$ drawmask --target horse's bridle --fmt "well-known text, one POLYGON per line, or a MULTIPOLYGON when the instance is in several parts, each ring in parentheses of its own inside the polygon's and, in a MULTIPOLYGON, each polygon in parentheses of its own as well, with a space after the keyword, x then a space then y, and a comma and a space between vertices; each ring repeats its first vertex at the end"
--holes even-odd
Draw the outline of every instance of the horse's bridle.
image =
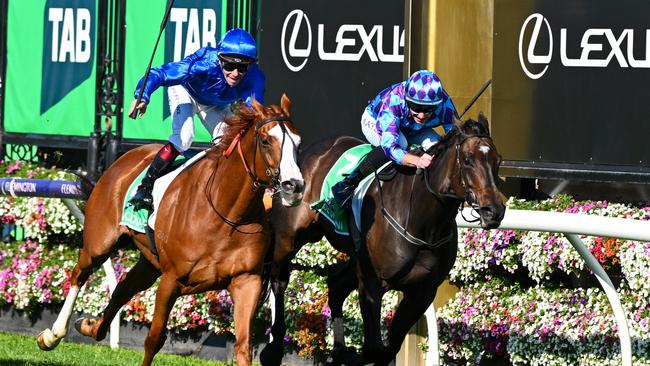
MULTIPOLYGON (((469 184, 466 177, 460 157, 461 146, 470 138, 476 137, 479 138, 491 138, 485 135, 465 136, 460 142, 455 144, 456 156, 455 160, 458 168, 459 179, 464 192, 463 196, 452 193, 441 193, 434 191, 431 187, 427 173, 423 172, 426 187, 429 192, 441 202, 443 201, 443 197, 454 199, 463 203, 467 202, 469 206, 475 210, 479 208, 475 195, 469 188, 469 184)), ((380 196, 382 208, 382 214, 393 228, 406 240, 412 244, 419 246, 426 247, 430 249, 434 249, 448 242, 453 236, 453 232, 448 236, 443 237, 434 242, 428 242, 418 238, 409 233, 407 229, 410 217, 410 203, 412 199, 412 193, 415 182, 416 174, 413 179, 411 187, 411 194, 409 197, 409 211, 407 215, 406 225, 403 228, 396 219, 387 211, 383 202, 383 194, 379 183, 380 196)), ((462 216, 466 221, 473 222, 480 220, 480 217, 470 220, 462 216)), ((462 204, 459 209, 462 215, 462 204)))
POLYGON ((272 168, 263 154, 262 157, 265 167, 266 174, 270 181, 266 182, 260 179, 255 175, 256 167, 256 156, 258 148, 259 134, 260 128, 269 123, 273 122, 277 122, 283 132, 283 135, 280 152, 280 162, 282 158, 283 148, 287 134, 295 149, 295 143, 289 134, 284 122, 291 122, 290 117, 283 115, 278 115, 267 118, 256 123, 254 134, 252 171, 251 170, 241 149, 241 138, 246 131, 240 132, 233 141, 228 149, 224 152, 224 156, 228 157, 236 145, 246 171, 256 188, 275 188, 276 190, 280 188, 280 168, 272 168))
MULTIPOLYGON (((262 158, 266 168, 265 170, 270 182, 265 182, 257 177, 254 173, 255 169, 256 154, 258 149, 258 141, 259 129, 266 124, 277 121, 283 132, 280 154, 280 162, 282 159, 282 154, 286 136, 289 135, 289 139, 295 147, 295 143, 289 134, 284 122, 290 122, 289 117, 284 115, 278 115, 267 118, 256 123, 254 134, 253 171, 251 171, 241 148, 241 138, 246 132, 246 130, 241 131, 233 140, 227 150, 223 152, 223 156, 227 158, 236 146, 246 171, 248 175, 251 179, 255 188, 267 188, 274 187, 276 190, 280 188, 280 168, 272 169, 266 158, 262 154, 262 158)), ((260 231, 250 232, 244 232, 236 228, 239 226, 248 224, 254 222, 257 217, 238 221, 230 219, 217 210, 211 200, 210 202, 212 208, 223 221, 240 232, 248 234, 258 233, 260 231)))

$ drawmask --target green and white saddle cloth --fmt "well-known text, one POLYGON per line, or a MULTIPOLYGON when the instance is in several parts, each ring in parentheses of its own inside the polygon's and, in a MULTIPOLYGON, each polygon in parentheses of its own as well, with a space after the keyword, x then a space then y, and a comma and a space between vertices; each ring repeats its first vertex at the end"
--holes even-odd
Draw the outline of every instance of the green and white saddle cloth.
MULTIPOLYGON (((339 182, 356 168, 364 157, 371 151, 372 147, 370 144, 362 144, 354 147, 344 152, 335 163, 327 174, 321 188, 320 199, 310 205, 311 208, 316 210, 333 224, 336 233, 343 235, 350 235, 348 214, 334 199, 331 190, 332 186, 339 182)), ((352 200, 352 210, 357 227, 359 228, 361 205, 364 196, 373 180, 375 179, 375 175, 371 174, 360 182, 355 190, 352 200)), ((383 169, 390 162, 382 166, 379 170, 383 169)))
POLYGON ((205 151, 202 151, 189 159, 181 155, 177 157, 173 164, 177 167, 173 171, 159 178, 155 181, 152 193, 154 200, 154 212, 149 217, 149 212, 145 209, 135 210, 133 206, 127 203, 135 194, 139 185, 144 177, 149 166, 146 166, 144 170, 136 177, 127 190, 123 203, 122 216, 120 225, 124 225, 138 232, 145 233, 145 227, 148 221, 150 227, 154 228, 157 209, 162 198, 169 184, 184 170, 205 156, 205 151))

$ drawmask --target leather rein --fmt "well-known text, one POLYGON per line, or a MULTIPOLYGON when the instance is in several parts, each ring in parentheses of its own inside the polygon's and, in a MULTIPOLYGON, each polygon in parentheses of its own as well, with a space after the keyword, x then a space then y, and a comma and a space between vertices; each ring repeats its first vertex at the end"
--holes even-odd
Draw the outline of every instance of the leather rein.
MULTIPOLYGON (((460 157, 460 147, 469 137, 465 137, 459 142, 455 144, 456 156, 455 158, 458 169, 453 170, 458 172, 460 182, 464 192, 464 197, 453 193, 441 193, 434 191, 431 187, 429 180, 429 174, 421 169, 417 169, 412 181, 409 198, 409 204, 405 226, 402 226, 387 210, 384 204, 382 187, 381 189, 381 183, 378 183, 381 205, 381 210, 384 217, 393 228, 397 232, 407 241, 412 244, 430 249, 435 249, 451 241, 454 233, 451 230, 450 234, 432 242, 425 241, 409 233, 407 229, 410 219, 413 192, 417 174, 418 175, 423 173, 426 189, 441 202, 446 198, 450 198, 461 202, 463 204, 458 208, 462 215, 462 210, 466 201, 475 211, 479 206, 475 201, 475 197, 468 187, 469 186, 460 157)), ((479 217, 471 221, 463 217, 467 222, 475 222, 481 219, 479 217)), ((470 136, 481 138, 490 136, 470 136)), ((423 170, 428 170, 428 167, 423 170)))
MULTIPOLYGON (((266 124, 277 121, 283 132, 283 136, 280 155, 280 162, 282 158, 282 152, 288 131, 284 123, 292 121, 288 116, 280 115, 267 118, 256 123, 254 134, 253 170, 250 169, 242 150, 241 143, 241 139, 248 129, 241 130, 235 137, 227 149, 223 152, 223 156, 228 158, 236 148, 240 156, 245 169, 253 184, 256 189, 263 188, 272 188, 279 189, 280 185, 280 171, 279 167, 272 169, 266 158, 262 154, 262 159, 266 167, 265 172, 270 181, 266 182, 258 178, 254 173, 255 169, 256 155, 258 149, 259 133, 259 129, 266 124)), ((247 234, 253 234, 261 232, 262 230, 247 232, 239 230, 238 226, 254 223, 258 218, 266 214, 248 219, 243 219, 238 221, 230 219, 220 212, 214 205, 212 201, 208 198, 214 212, 227 224, 239 232, 247 234)), ((295 143, 289 135, 289 139, 295 147, 295 143)), ((211 178, 213 181, 216 168, 211 178)))
MULTIPOLYGON (((280 186, 279 175, 280 177, 280 168, 271 168, 266 158, 262 155, 262 159, 265 166, 265 172, 270 181, 266 182, 260 179, 253 173, 256 169, 256 156, 258 148, 259 134, 259 129, 265 125, 272 122, 277 122, 283 132, 280 160, 282 159, 282 152, 285 141, 285 138, 288 133, 287 129, 284 123, 285 121, 290 122, 289 116, 280 115, 267 118, 258 122, 255 127, 254 136, 252 170, 244 157, 241 146, 241 139, 247 130, 242 130, 233 140, 227 150, 223 154, 224 157, 228 158, 236 147, 241 158, 245 169, 248 175, 251 179, 255 188, 274 188, 278 189, 280 186)), ((289 139, 295 147, 295 142, 290 137, 289 139)))

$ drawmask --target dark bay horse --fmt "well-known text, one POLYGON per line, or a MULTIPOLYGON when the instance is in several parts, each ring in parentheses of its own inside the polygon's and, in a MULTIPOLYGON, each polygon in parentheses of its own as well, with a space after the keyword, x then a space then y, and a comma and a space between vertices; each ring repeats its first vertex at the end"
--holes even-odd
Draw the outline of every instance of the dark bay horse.
POLYGON ((500 223, 506 210, 496 185, 497 174, 501 159, 490 136, 487 119, 481 114, 478 121, 457 122, 453 129, 428 152, 435 156, 431 166, 418 175, 414 168, 398 166, 396 176, 390 181, 372 183, 364 200, 361 216, 362 243, 358 252, 354 251, 351 237, 335 233, 333 225, 324 217, 310 208, 309 204, 319 199, 322 183, 327 173, 342 153, 363 141, 349 137, 334 138, 313 145, 301 154, 299 163, 307 182, 303 204, 293 208, 285 208, 274 203, 271 220, 274 231, 274 256, 272 274, 272 289, 275 296, 275 323, 272 327, 273 340, 263 351, 260 359, 264 365, 280 365, 283 352, 282 344, 286 329, 284 318, 284 293, 289 280, 291 259, 305 243, 318 241, 324 236, 338 250, 350 254, 351 259, 344 270, 328 278, 329 302, 334 333, 333 363, 387 365, 394 359, 409 329, 423 314, 434 298, 438 287, 450 271, 455 261, 457 248, 457 229, 455 218, 461 204, 465 201, 478 211, 483 228, 496 228, 500 223), (362 356, 357 356, 354 350, 345 348, 342 307, 347 295, 358 287, 364 326, 364 342, 362 356), (380 331, 381 298, 390 289, 401 291, 403 296, 388 332, 388 344, 384 347, 380 331))
POLYGON ((119 225, 126 190, 135 177, 149 164, 160 146, 149 145, 127 152, 110 167, 98 181, 87 202, 83 235, 84 243, 71 276, 71 287, 62 310, 52 328, 41 333, 38 338, 39 348, 46 350, 53 349, 66 334, 75 299, 90 274, 107 259, 116 245, 133 241, 142 254, 138 262, 119 283, 102 315, 95 319, 82 319, 74 325, 83 334, 100 341, 106 336, 110 323, 122 305, 138 292, 148 288, 160 277, 151 327, 145 341, 143 365, 150 365, 166 339, 165 331, 170 311, 179 296, 227 287, 234 302, 235 345, 236 359, 239 365, 251 365, 251 325, 261 292, 263 262, 271 243, 271 233, 262 199, 266 187, 277 187, 284 205, 298 205, 302 201, 304 182, 296 163, 297 147, 301 139, 290 120, 290 100, 283 95, 281 105, 263 106, 254 100, 251 107, 240 103, 233 117, 226 120, 228 126, 219 144, 209 149, 205 157, 180 174, 169 186, 159 207, 155 227, 155 243, 158 256, 150 251, 147 236, 119 225))

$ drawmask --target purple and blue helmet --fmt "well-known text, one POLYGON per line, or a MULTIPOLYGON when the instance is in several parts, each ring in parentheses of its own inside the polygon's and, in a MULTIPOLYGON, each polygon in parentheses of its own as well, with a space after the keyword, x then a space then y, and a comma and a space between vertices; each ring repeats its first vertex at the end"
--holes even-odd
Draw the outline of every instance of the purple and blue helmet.
POLYGON ((221 40, 218 47, 218 56, 226 56, 230 58, 239 59, 233 61, 238 62, 253 61, 257 59, 257 52, 256 43, 252 35, 243 29, 239 28, 235 28, 228 31, 221 40))
POLYGON ((412 74, 406 82, 405 95, 406 100, 416 104, 433 106, 437 105, 443 101, 443 90, 441 81, 433 72, 426 70, 419 70, 412 74))

